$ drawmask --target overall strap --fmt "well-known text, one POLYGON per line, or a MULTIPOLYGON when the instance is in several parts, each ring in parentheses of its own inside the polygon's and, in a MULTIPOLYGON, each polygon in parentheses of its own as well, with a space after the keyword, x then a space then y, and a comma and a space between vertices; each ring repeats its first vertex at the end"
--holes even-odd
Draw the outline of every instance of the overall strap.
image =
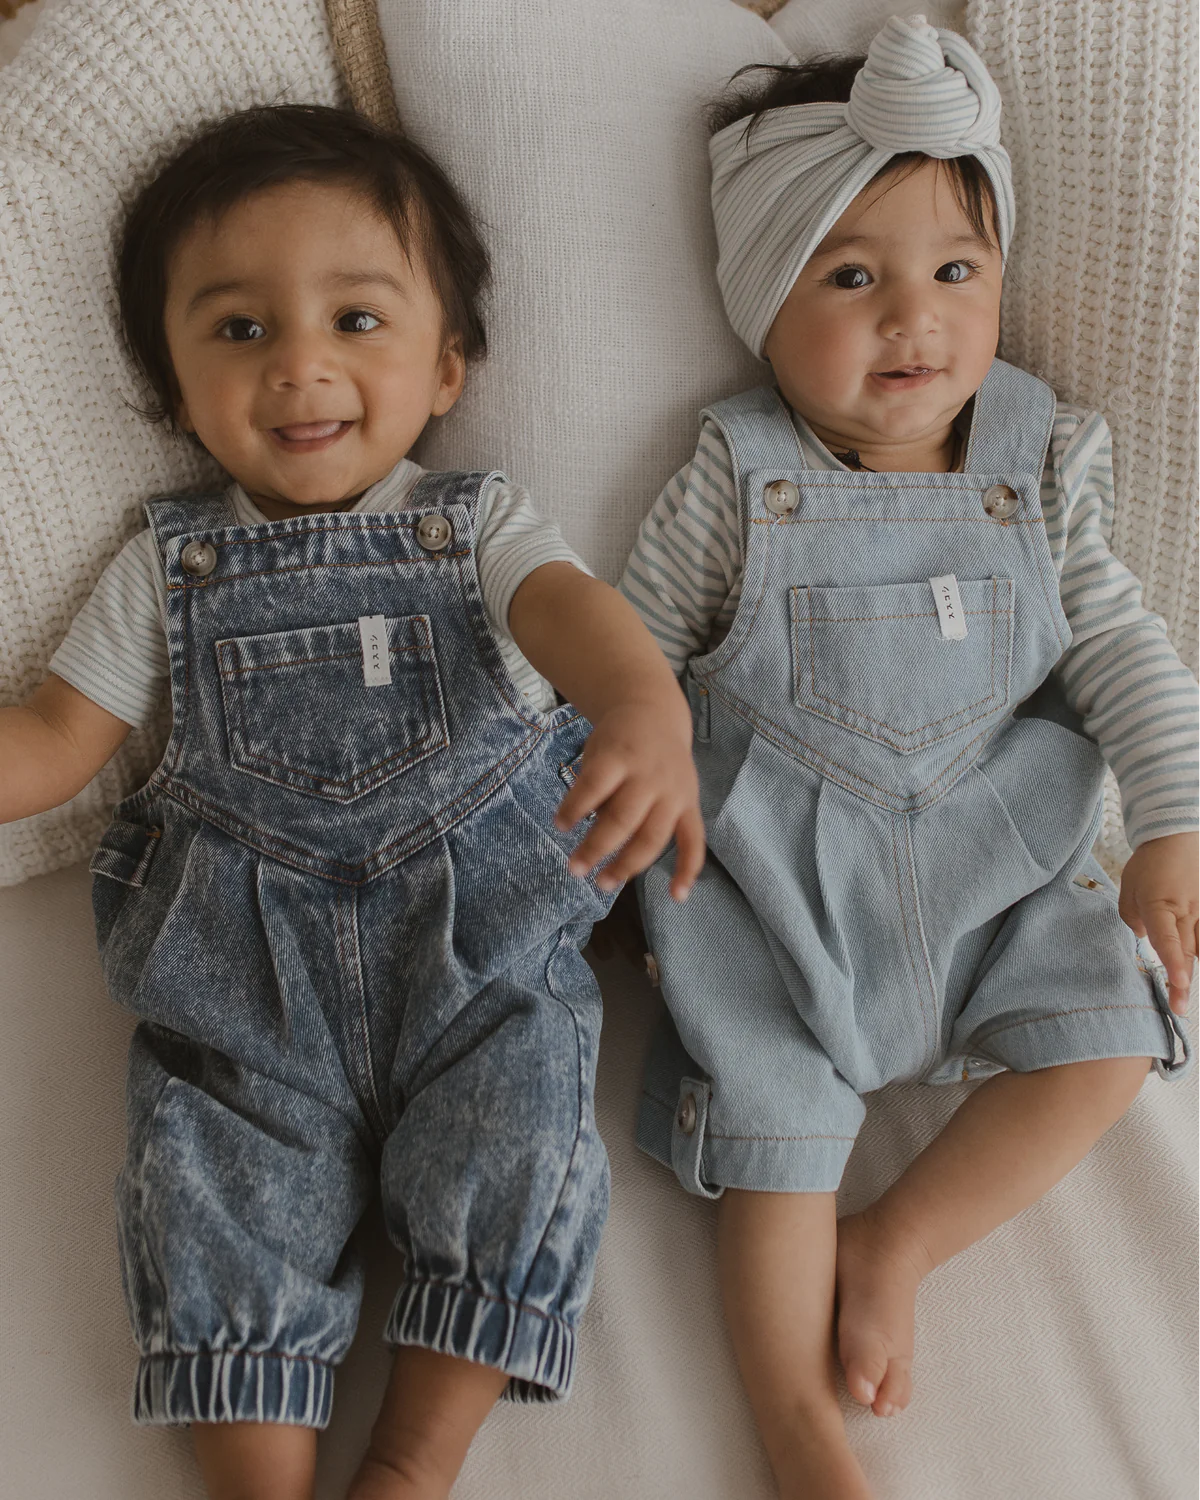
POLYGON ((474 531, 478 505, 488 485, 494 481, 507 482, 507 477, 502 472, 494 470, 489 472, 479 471, 426 472, 413 489, 407 508, 435 510, 453 505, 461 505, 468 510, 474 531))
POLYGON ((1041 474, 1052 433, 1057 401, 1052 388, 1039 378, 996 358, 976 395, 965 465, 965 470, 995 475, 1041 474))
POLYGON ((235 513, 224 491, 172 495, 145 502, 144 510, 161 554, 166 543, 179 537, 201 532, 217 530, 237 524, 235 513))
POLYGON ((703 410, 700 418, 711 418, 721 430, 730 454, 744 557, 748 557, 751 541, 746 498, 743 492, 745 476, 752 471, 777 470, 779 477, 787 477, 807 467, 789 407, 775 388, 761 387, 728 398, 703 410))
POLYGON ((779 466, 781 476, 805 465, 797 433, 787 405, 775 388, 760 387, 716 403, 702 411, 701 418, 711 418, 722 431, 731 455, 736 480, 749 469, 760 469, 779 466))

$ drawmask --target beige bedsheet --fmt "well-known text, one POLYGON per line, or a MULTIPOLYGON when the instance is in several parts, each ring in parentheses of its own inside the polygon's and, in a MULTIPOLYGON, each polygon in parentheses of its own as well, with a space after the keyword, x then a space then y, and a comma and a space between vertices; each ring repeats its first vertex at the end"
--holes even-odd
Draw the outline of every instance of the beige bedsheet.
MULTIPOLYGON (((1150 1079, 1127 1119, 1046 1200, 932 1277, 921 1294, 916 1398, 907 1415, 887 1422, 853 1412, 851 1433, 882 1500, 1188 1500, 1195 1495, 1195 1086, 1150 1079)), ((121 1303, 110 1191, 123 1151, 123 1054, 131 1023, 105 998, 93 949, 87 871, 77 866, 0 892, 0 1495, 3 1500, 182 1500, 201 1496, 184 1435, 130 1427, 128 1409, 134 1354, 121 1303)), ((714 1292, 713 1206, 688 1198, 665 1172, 635 1152, 631 1138, 641 1053, 658 998, 632 969, 616 961, 600 969, 607 1004, 597 1114, 613 1161, 613 1206, 584 1333, 577 1391, 564 1407, 498 1410, 487 1421, 455 1494, 463 1500, 757 1500, 770 1494, 764 1463, 735 1377, 714 1292)), ((374 1223, 367 1226, 368 1292, 358 1340, 339 1383, 322 1461, 320 1500, 339 1498, 369 1424, 387 1362, 379 1338, 397 1266, 374 1223)), ((874 1195, 956 1104, 961 1090, 893 1089, 875 1099, 845 1182, 848 1207, 874 1195)))

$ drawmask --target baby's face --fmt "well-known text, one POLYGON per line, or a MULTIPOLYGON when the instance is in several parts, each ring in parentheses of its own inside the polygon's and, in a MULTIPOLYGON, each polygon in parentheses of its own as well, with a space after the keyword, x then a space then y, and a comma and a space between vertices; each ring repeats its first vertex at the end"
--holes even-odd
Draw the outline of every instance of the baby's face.
POLYGON ((442 307, 418 252, 410 263, 392 227, 360 192, 345 185, 297 182, 262 190, 232 207, 216 222, 202 222, 183 239, 169 263, 165 321, 167 342, 180 392, 177 416, 272 519, 347 502, 380 479, 407 453, 431 416, 449 410, 463 387, 464 363, 456 349, 444 349, 442 307))
POLYGON ((999 249, 980 241, 960 208, 947 173, 928 161, 908 174, 884 178, 859 194, 806 264, 772 325, 765 348, 784 396, 828 445, 882 456, 891 467, 924 467, 927 453, 945 439, 955 415, 982 383, 997 347, 1002 268, 999 249))

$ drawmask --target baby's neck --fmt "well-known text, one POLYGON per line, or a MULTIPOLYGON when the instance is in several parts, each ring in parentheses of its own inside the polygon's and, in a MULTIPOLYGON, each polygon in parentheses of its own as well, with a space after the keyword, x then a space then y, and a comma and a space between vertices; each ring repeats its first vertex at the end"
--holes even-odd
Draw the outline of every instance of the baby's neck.
POLYGON ((852 439, 805 418, 813 433, 837 458, 851 467, 880 472, 920 472, 925 473, 948 472, 954 468, 959 455, 959 445, 955 427, 952 422, 942 431, 909 441, 892 443, 852 439))
POLYGON ((365 490, 342 500, 320 501, 305 503, 293 502, 285 498, 260 495, 247 491, 249 498, 262 514, 270 521, 289 519, 310 513, 347 511, 353 508, 365 490))

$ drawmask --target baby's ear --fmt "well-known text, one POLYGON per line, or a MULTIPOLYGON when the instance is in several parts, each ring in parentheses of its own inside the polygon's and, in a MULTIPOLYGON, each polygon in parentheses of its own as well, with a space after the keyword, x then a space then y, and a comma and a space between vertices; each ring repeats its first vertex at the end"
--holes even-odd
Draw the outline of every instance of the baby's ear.
POLYGON ((443 348, 438 371, 439 383, 430 415, 439 416, 449 411, 458 400, 465 384, 466 363, 460 338, 454 337, 443 348))

